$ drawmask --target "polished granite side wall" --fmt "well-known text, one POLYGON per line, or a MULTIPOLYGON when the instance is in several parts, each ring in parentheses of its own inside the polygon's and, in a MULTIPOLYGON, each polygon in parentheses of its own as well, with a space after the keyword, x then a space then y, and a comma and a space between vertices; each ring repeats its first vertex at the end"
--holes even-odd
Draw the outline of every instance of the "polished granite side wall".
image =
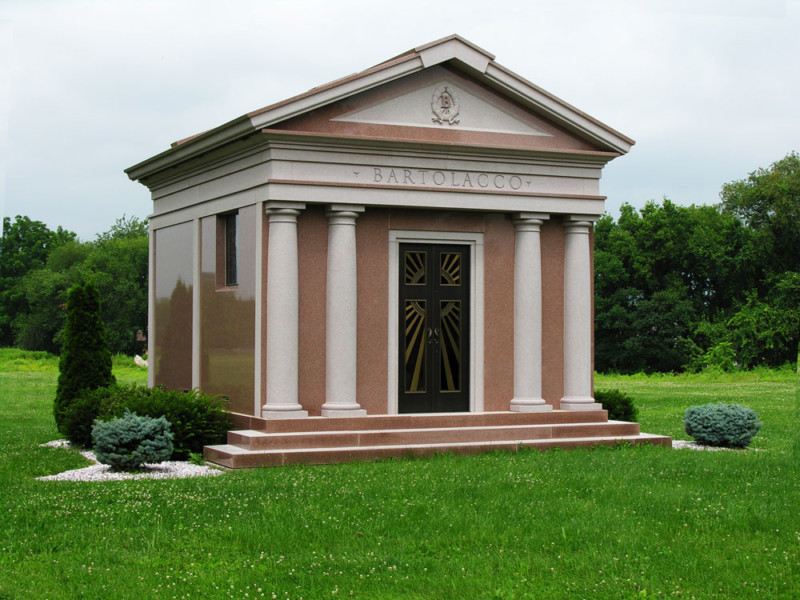
POLYGON ((151 333, 154 337, 154 356, 150 357, 152 366, 155 370, 154 383, 173 389, 191 389, 192 383, 193 256, 192 258, 193 230, 191 221, 154 231, 155 266, 154 270, 155 304, 154 322, 151 326, 151 333))

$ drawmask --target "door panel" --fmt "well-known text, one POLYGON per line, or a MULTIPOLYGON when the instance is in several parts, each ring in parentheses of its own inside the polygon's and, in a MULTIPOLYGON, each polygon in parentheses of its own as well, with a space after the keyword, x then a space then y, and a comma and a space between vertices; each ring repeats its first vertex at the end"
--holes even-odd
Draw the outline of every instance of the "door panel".
POLYGON ((469 411, 469 345, 469 270, 470 246, 438 244, 400 244, 399 319, 400 343, 399 413, 469 411))

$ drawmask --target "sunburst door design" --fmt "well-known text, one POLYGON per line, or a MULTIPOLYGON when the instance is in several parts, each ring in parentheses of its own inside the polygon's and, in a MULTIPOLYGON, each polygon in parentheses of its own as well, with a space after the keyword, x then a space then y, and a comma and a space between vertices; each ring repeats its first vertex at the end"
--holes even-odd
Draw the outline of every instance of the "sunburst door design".
POLYGON ((404 361, 405 389, 406 393, 422 393, 426 391, 426 345, 427 340, 426 327, 426 300, 405 300, 405 354, 404 361))
MULTIPOLYGON (((439 316, 441 325, 439 345, 440 355, 439 389, 443 392, 460 392, 461 348, 461 302, 457 300, 440 300, 440 307, 439 316)), ((461 252, 441 252, 439 259, 439 278, 440 286, 450 288, 458 288, 461 284, 461 252)))
POLYGON ((461 301, 447 300, 440 302, 440 311, 441 331, 439 343, 440 359, 440 375, 439 379, 440 391, 445 392, 460 392, 461 350, 461 301))
POLYGON ((469 282, 468 278, 469 246, 408 244, 401 246, 400 259, 400 351, 399 412, 426 412, 465 411, 469 409, 469 392, 467 383, 469 350, 468 339, 469 282))

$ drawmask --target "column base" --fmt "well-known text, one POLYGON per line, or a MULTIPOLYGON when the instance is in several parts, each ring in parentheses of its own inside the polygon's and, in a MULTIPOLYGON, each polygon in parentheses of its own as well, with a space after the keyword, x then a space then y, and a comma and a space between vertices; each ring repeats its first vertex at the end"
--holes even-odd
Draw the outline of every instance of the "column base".
POLYGON ((552 405, 548 404, 542 398, 514 398, 510 404, 510 411, 515 412, 543 412, 552 410, 552 405))
POLYGON ((302 409, 302 405, 271 405, 267 404, 262 407, 262 413, 261 417, 267 419, 283 419, 308 418, 308 411, 302 409))
POLYGON ((342 403, 325 403, 321 409, 321 415, 324 417, 332 418, 345 417, 358 417, 367 415, 367 411, 361 408, 359 404, 355 403, 350 404, 342 403))
POLYGON ((602 404, 595 402, 594 398, 590 397, 565 397, 561 399, 561 410, 581 411, 588 410, 602 410, 602 404))

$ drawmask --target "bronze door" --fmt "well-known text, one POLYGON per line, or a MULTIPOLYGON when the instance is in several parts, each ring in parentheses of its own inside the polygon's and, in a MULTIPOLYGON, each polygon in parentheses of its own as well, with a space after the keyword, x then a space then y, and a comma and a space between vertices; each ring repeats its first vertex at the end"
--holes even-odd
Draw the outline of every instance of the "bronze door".
POLYGON ((463 245, 429 244, 400 244, 399 293, 399 413, 468 411, 470 399, 469 383, 470 263, 470 247, 463 245))

